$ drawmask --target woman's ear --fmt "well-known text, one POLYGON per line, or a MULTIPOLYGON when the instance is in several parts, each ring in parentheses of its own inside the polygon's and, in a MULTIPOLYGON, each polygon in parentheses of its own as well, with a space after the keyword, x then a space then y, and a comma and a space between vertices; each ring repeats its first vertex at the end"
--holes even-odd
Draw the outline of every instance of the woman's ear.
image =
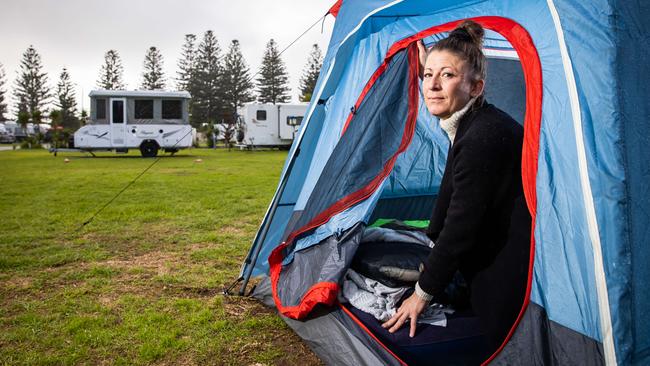
POLYGON ((485 80, 481 79, 474 82, 470 91, 470 96, 472 97, 476 97, 482 94, 484 90, 485 80))

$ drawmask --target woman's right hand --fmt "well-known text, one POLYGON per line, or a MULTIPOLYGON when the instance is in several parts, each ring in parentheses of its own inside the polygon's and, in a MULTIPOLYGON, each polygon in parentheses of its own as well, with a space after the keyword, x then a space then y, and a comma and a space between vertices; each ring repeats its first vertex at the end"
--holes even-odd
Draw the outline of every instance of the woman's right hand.
POLYGON ((414 293, 410 297, 405 300, 392 318, 382 324, 382 327, 386 329, 391 333, 393 333, 403 326, 406 322, 408 320, 410 324, 410 328, 409 335, 412 339, 415 335, 417 324, 417 318, 427 306, 427 302, 422 299, 414 293))

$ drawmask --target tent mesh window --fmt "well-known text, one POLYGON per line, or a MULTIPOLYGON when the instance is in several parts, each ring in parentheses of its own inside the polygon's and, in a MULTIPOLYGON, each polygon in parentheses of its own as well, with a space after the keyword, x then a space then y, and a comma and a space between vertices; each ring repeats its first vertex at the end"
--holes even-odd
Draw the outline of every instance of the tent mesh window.
POLYGON ((353 117, 326 164, 300 218, 294 227, 299 228, 307 224, 317 215, 331 207, 346 196, 364 188, 379 175, 397 151, 401 143, 409 110, 409 104, 403 101, 408 94, 409 82, 409 66, 407 52, 403 51, 394 56, 383 73, 379 77, 354 113, 353 117))

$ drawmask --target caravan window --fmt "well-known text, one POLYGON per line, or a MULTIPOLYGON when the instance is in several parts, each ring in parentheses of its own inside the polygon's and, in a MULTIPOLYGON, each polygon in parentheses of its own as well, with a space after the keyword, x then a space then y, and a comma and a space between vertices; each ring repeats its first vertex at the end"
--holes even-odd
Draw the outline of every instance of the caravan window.
POLYGON ((162 119, 182 119, 182 104, 180 100, 162 100, 162 119))
POLYGON ((106 119, 106 100, 104 99, 96 99, 95 103, 96 115, 96 119, 106 119))
POLYGON ((267 117, 266 111, 264 110, 257 110, 256 117, 257 120, 260 121, 265 121, 267 117))
POLYGON ((303 118, 303 116, 287 116, 287 125, 293 126, 297 126, 301 125, 303 118))
POLYGON ((123 100, 112 100, 112 119, 111 123, 124 123, 124 104, 125 104, 123 100))
POLYGON ((134 119, 153 119, 153 104, 154 106, 153 100, 135 100, 134 111, 134 119))

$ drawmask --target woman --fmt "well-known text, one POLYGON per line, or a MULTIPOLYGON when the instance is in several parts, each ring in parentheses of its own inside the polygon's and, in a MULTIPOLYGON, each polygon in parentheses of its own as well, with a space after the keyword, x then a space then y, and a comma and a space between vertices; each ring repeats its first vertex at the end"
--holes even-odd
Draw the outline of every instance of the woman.
MULTIPOLYGON (((435 244, 425 264, 413 295, 406 299, 392 318, 382 325, 392 333, 410 320, 410 337, 415 335, 417 318, 430 301, 440 299, 456 271, 460 271, 470 287, 470 299, 473 311, 480 317, 491 351, 495 350, 504 339, 517 316, 525 295, 530 237, 530 217, 523 198, 521 178, 521 159, 523 128, 507 114, 483 100, 486 72, 486 60, 481 50, 483 33, 482 27, 475 22, 465 21, 445 38, 434 45, 427 55, 423 73, 423 86, 425 102, 430 113, 439 117, 441 126, 448 136, 451 144, 439 193, 427 233, 435 244)), ((424 46, 420 44, 420 54, 424 54, 424 46)))

